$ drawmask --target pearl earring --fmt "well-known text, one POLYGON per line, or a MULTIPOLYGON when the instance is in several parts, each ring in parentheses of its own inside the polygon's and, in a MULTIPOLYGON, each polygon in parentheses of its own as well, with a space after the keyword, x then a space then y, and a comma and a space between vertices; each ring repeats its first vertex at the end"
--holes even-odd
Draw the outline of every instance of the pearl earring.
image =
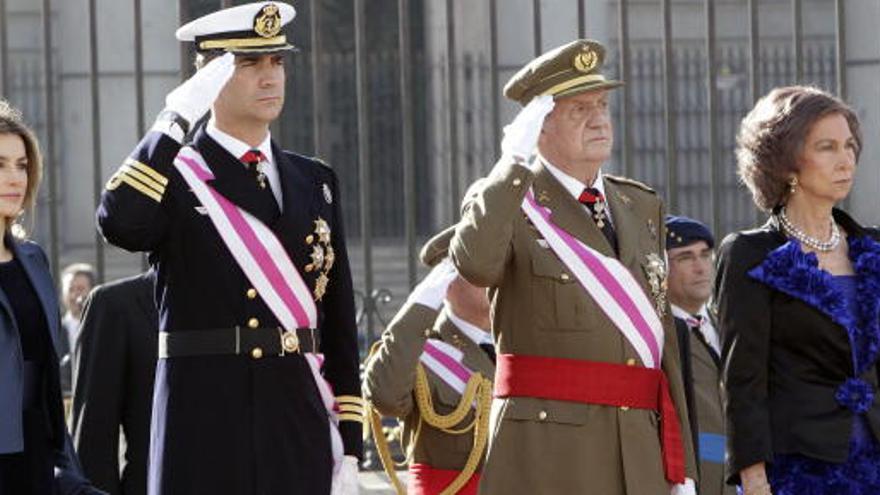
POLYGON ((790 180, 788 181, 789 189, 789 193, 793 195, 794 194, 795 194, 797 190, 798 180, 796 176, 792 176, 790 180))

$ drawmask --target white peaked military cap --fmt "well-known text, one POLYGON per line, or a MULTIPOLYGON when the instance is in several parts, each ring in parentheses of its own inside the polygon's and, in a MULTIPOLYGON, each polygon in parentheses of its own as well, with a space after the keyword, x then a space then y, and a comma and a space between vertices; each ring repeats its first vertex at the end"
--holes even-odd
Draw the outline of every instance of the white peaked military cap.
POLYGON ((234 53, 268 53, 295 49, 287 41, 283 28, 292 21, 296 14, 295 10, 291 5, 281 2, 267 2, 263 1, 237 6, 221 10, 198 18, 179 28, 175 33, 178 40, 195 42, 197 52, 202 53, 216 51, 226 51, 234 53))

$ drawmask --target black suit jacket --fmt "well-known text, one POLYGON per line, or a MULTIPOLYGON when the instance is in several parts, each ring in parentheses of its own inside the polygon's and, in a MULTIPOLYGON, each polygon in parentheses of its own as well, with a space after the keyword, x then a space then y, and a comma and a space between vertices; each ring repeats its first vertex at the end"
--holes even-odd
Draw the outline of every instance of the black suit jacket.
POLYGON ((698 424, 698 417, 695 402, 694 380, 693 375, 693 368, 691 356, 690 331, 685 321, 677 317, 674 318, 680 356, 681 368, 688 414, 696 458, 699 459, 698 424))
MULTIPOLYGON (((846 380, 857 376, 877 391, 876 352, 855 369, 849 335, 841 317, 842 295, 832 287, 829 274, 818 269, 815 256, 803 254, 797 243, 791 242, 781 233, 777 217, 773 216, 762 228, 730 235, 720 245, 716 282, 717 308, 721 333, 724 337, 724 374, 728 428, 728 466, 731 482, 738 482, 739 470, 759 462, 772 462, 774 455, 795 453, 830 462, 843 462, 846 458, 854 413, 835 399, 835 395, 846 380)), ((864 329, 880 340, 876 313, 880 297, 880 245, 875 240, 878 234, 863 228, 841 210, 834 210, 834 217, 848 235, 849 254, 856 272, 861 314, 873 313, 864 329)), ((866 414, 874 432, 880 432, 880 401, 874 401, 866 414)))
POLYGON ((158 318, 154 298, 154 278, 151 272, 96 287, 85 303, 80 335, 74 354, 74 390, 72 420, 73 437, 84 470, 95 485, 112 494, 146 495, 150 429, 151 405, 158 340, 158 318), (120 428, 125 438, 124 461, 120 475, 120 428))

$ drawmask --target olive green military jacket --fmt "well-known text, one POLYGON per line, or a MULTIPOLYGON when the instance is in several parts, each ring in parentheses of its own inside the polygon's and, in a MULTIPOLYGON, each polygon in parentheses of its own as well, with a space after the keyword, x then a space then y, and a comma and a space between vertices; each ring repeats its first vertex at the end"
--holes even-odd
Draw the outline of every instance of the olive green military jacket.
MULTIPOLYGON (((697 330, 689 330, 694 393, 694 402, 700 435, 707 433, 724 436, 726 427, 722 398, 723 391, 721 362, 719 357, 697 330)), ((699 490, 700 495, 735 495, 736 491, 734 487, 726 484, 725 465, 723 457, 719 463, 708 460, 709 452, 701 451, 699 490)))
MULTIPOLYGON (((472 371, 481 373, 485 378, 492 379, 494 375, 494 364, 486 353, 454 325, 447 316, 445 311, 438 312, 420 304, 407 304, 395 317, 383 334, 377 348, 368 359, 363 387, 364 396, 382 415, 403 418, 404 431, 401 437, 407 449, 413 449, 412 462, 426 464, 438 469, 462 470, 474 444, 473 429, 464 434, 452 435, 423 423, 417 439, 413 438, 420 420, 420 411, 415 400, 416 368, 427 338, 438 338, 454 346, 463 352, 462 364, 472 371)), ((453 411, 461 400, 461 395, 434 375, 431 371, 426 371, 435 412, 445 415, 453 411)), ((459 429, 472 423, 475 415, 472 410, 454 429, 459 429)))
MULTIPOLYGON (((635 365, 643 365, 635 350, 549 247, 519 209, 527 190, 532 187, 537 203, 550 209, 552 222, 606 256, 614 256, 613 250, 587 212, 542 164, 535 172, 522 165, 508 162, 499 164, 465 201, 463 216, 450 243, 450 254, 461 275, 473 284, 491 289, 493 335, 498 352, 635 365)), ((530 398, 512 398, 493 401, 488 454, 481 481, 481 494, 558 494, 651 495, 669 493, 661 456, 658 415, 654 411, 530 398)), ((605 192, 618 242, 621 263, 629 269, 648 295, 652 295, 644 269, 649 253, 664 257, 664 217, 661 199, 651 190, 637 182, 605 175, 605 192)), ((662 363, 680 419, 687 477, 698 479, 679 363, 676 335, 667 302, 663 302, 665 334, 662 363)))

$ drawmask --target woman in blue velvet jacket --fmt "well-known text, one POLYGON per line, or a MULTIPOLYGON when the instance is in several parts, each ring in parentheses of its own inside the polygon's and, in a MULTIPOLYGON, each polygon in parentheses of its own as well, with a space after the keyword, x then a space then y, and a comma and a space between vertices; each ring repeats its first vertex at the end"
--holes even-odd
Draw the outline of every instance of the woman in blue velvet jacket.
POLYGON ((37 194, 42 169, 38 142, 17 111, 0 98, 0 231, 2 238, 0 245, 0 494, 82 494, 103 493, 91 487, 82 476, 70 443, 63 417, 58 359, 54 348, 59 337, 60 312, 46 257, 39 245, 24 239, 23 228, 17 222, 23 211, 32 208, 37 194))
POLYGON ((880 250, 875 231, 865 229, 835 205, 846 198, 851 189, 862 141, 857 116, 845 103, 823 91, 807 86, 776 88, 758 102, 741 124, 737 152, 739 176, 750 190, 758 207, 773 214, 762 228, 729 235, 720 248, 716 286, 716 301, 724 344, 728 431, 728 461, 733 483, 741 481, 745 495, 880 494, 880 401, 874 401, 877 390, 877 360, 880 347, 880 250))

